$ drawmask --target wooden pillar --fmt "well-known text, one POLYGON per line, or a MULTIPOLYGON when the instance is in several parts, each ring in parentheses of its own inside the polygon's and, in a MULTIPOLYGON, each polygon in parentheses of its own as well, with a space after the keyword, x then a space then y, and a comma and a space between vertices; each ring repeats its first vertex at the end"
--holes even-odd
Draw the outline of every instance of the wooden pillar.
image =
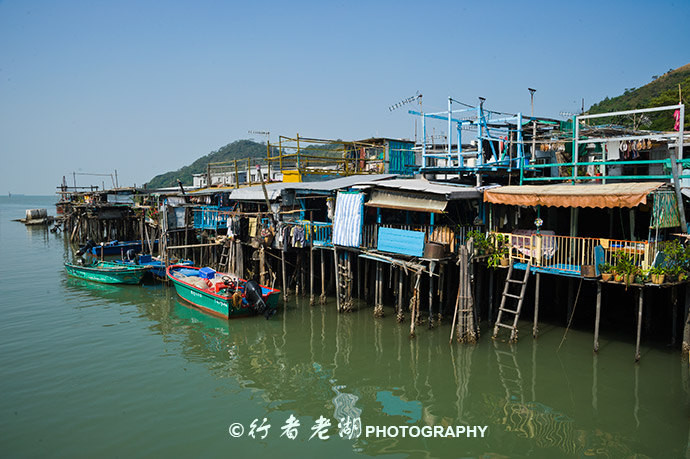
POLYGON ((365 263, 364 272, 364 295, 366 301, 370 298, 369 293, 369 269, 370 261, 366 259, 365 258, 364 265, 365 263))
MULTIPOLYGON (((496 274, 494 269, 491 269, 489 273, 489 289, 488 320, 490 325, 493 323, 494 319, 493 320, 494 290, 494 278, 496 274)), ((477 309, 481 309, 480 307, 477 309)), ((472 263, 472 261, 469 262, 472 263)))
POLYGON ((285 249, 281 250, 281 260, 282 276, 282 280, 283 298, 284 302, 287 302, 289 298, 288 291, 288 289, 286 277, 286 268, 285 253, 285 249))
POLYGON ((376 269, 375 273, 376 277, 375 284, 375 298, 374 317, 383 317, 382 293, 383 287, 383 283, 382 262, 376 262, 376 269))
POLYGON ((598 354, 599 346, 599 336, 600 318, 601 304, 602 286, 602 282, 597 282, 596 310, 595 315, 594 345, 594 352, 598 354))
POLYGON ((533 338, 537 339, 538 335, 538 315, 539 311, 540 291, 540 273, 538 272, 536 273, 535 292, 535 305, 534 309, 533 332, 533 338))
POLYGON ((321 290, 320 301, 319 299, 320 304, 326 304, 326 295, 325 262, 326 252, 325 248, 320 250, 321 272, 321 290))
POLYGON ((340 276, 338 262, 338 256, 336 247, 334 245, 333 249, 334 257, 334 266, 335 272, 334 270, 336 289, 337 311, 340 312, 341 310, 340 284, 340 276))
POLYGON ((434 284, 434 273, 436 265, 436 261, 431 261, 429 264, 429 293, 428 316, 429 314, 428 321, 428 327, 431 329, 433 326, 433 302, 434 294, 433 296, 434 290, 433 286, 434 284))
POLYGON ((263 246, 261 246, 259 250, 259 265, 260 281, 261 285, 267 285, 266 280, 266 275, 265 277, 266 272, 265 265, 265 250, 263 246))
POLYGON ((671 288, 671 292, 672 314, 672 340, 670 344, 675 345, 677 341, 677 312, 678 308, 677 301, 677 291, 675 286, 671 288))
POLYGON ((313 245, 313 243, 310 247, 310 301, 309 303, 311 307, 315 304, 314 289, 314 261, 313 254, 314 250, 313 245))
POLYGON ((403 289, 403 276, 404 272, 401 266, 397 271, 398 280, 397 299, 397 312, 396 317, 399 324, 404 319, 403 308, 403 300, 404 296, 403 289))
POLYGON ((643 303, 644 291, 642 287, 639 288, 638 313, 638 317, 637 332, 636 343, 635 362, 639 362, 641 356, 640 353, 640 346, 641 330, 643 315, 643 303))

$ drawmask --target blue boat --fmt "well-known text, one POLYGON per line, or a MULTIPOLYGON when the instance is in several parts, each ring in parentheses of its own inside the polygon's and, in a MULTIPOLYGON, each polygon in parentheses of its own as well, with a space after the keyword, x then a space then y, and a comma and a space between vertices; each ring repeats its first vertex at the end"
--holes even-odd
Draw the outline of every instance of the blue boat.
MULTIPOLYGON (((148 267, 151 274, 155 277, 161 279, 165 279, 166 276, 165 263, 159 259, 147 254, 140 254, 133 260, 116 260, 115 263, 116 263, 128 266, 135 266, 148 267)), ((180 260, 170 264, 174 264, 182 266, 193 266, 193 261, 189 260, 180 260)))
MULTIPOLYGON (((114 240, 91 247, 90 251, 94 256, 119 255, 125 253, 131 249, 137 252, 142 252, 142 241, 138 240, 134 241, 120 241, 114 240)), ((154 243, 154 249, 157 245, 157 239, 154 243)))

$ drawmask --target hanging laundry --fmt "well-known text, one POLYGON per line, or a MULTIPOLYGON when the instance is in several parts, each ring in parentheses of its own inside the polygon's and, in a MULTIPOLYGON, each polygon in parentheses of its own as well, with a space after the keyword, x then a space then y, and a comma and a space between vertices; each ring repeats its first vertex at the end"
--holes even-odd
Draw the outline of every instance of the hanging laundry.
POLYGON ((258 232, 258 218, 256 217, 252 217, 248 219, 249 228, 248 226, 249 232, 249 236, 252 237, 256 237, 258 232))
POLYGON ((674 125, 673 130, 678 131, 679 131, 680 127, 680 110, 675 110, 673 114, 675 121, 674 125))
POLYGON ((304 247, 306 239, 305 238, 305 231, 304 227, 300 226, 294 226, 292 233, 292 238, 293 246, 297 248, 304 247))

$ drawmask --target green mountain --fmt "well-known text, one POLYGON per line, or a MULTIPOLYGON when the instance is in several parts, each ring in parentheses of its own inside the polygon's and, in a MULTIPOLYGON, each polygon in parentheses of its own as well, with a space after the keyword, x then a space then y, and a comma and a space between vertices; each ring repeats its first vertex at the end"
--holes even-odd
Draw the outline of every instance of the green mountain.
POLYGON ((266 159, 266 145, 249 140, 239 140, 226 145, 198 159, 189 165, 181 168, 176 171, 167 172, 156 176, 149 181, 146 185, 147 188, 155 188, 172 187, 177 186, 178 179, 185 185, 193 185, 193 174, 202 173, 206 172, 208 163, 231 161, 235 159, 244 159, 249 158, 266 159))
MULTIPOLYGON (((626 88, 622 95, 609 99, 608 97, 590 107, 589 113, 593 114, 670 105, 675 105, 679 103, 679 84, 681 88, 683 102, 686 106, 685 119, 685 129, 690 131, 690 107, 686 102, 690 97, 690 63, 677 69, 671 70, 660 76, 652 76, 653 81, 639 88, 626 88)), ((638 129, 647 129, 663 131, 669 131, 673 129, 674 121, 672 110, 663 112, 629 116, 623 116, 592 120, 599 124, 617 124, 638 129)))

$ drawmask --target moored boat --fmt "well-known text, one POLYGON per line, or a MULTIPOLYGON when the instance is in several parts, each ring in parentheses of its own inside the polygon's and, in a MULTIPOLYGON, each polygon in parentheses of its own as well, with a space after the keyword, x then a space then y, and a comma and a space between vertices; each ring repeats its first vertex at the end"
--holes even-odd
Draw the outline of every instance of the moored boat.
MULTIPOLYGON (((138 240, 132 241, 111 241, 90 247, 90 251, 94 256, 119 255, 125 253, 130 249, 138 252, 142 250, 142 241, 138 240)), ((154 248, 157 246, 157 239, 154 243, 154 248)))
MULTIPOLYGON (((156 278, 166 278, 165 264, 162 260, 147 254, 140 254, 133 260, 114 260, 115 263, 125 266, 136 266, 147 267, 149 272, 156 278)), ((193 266, 193 261, 189 260, 180 260, 171 264, 189 266, 193 266)))
POLYGON ((275 313, 280 291, 272 288, 260 285, 253 281, 246 281, 224 273, 218 273, 209 268, 204 268, 176 265, 168 266, 167 277, 172 281, 178 295, 187 302, 210 314, 229 319, 244 316, 262 314, 268 319, 275 313))
POLYGON ((112 262, 102 261, 89 265, 84 265, 65 262, 65 267, 68 273, 72 276, 98 282, 112 284, 138 284, 149 269, 144 267, 120 265, 112 262))

